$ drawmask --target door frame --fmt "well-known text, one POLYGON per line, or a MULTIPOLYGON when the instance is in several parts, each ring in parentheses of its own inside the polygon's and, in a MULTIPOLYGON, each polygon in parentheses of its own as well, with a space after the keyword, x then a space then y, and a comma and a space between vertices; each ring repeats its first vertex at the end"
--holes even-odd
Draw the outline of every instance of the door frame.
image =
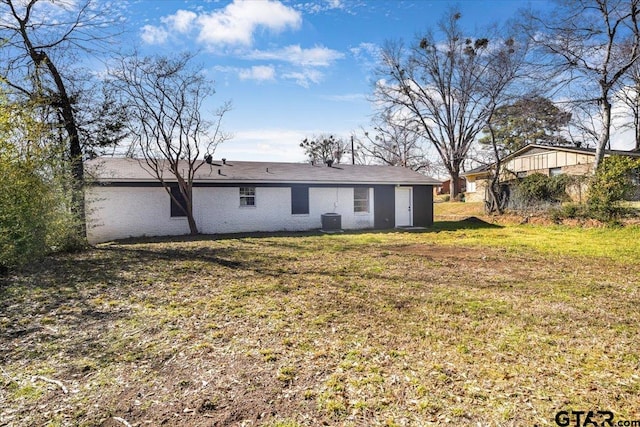
POLYGON ((395 227, 409 227, 413 226, 413 188, 410 186, 397 186, 395 189, 395 214, 395 227), (399 224, 399 217, 398 213, 402 211, 403 208, 399 206, 400 198, 398 196, 400 191, 407 191, 409 198, 409 205, 408 209, 409 213, 409 224, 399 224))

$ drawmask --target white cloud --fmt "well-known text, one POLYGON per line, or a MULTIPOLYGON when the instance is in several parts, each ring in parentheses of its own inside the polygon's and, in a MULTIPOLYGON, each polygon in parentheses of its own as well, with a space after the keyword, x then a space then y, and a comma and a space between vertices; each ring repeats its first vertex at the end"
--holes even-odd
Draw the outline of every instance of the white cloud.
POLYGON ((185 33, 189 32, 192 28, 193 24, 197 17, 197 14, 193 12, 184 10, 178 10, 175 14, 171 15, 161 18, 161 21, 165 24, 170 28, 180 33, 185 33))
POLYGON ((160 18, 162 25, 145 25, 142 29, 142 40, 150 44, 160 44, 165 42, 172 33, 186 34, 194 30, 198 32, 198 41, 209 46, 251 46, 254 39, 254 33, 260 29, 264 29, 277 33, 289 29, 298 29, 303 21, 301 13, 274 0, 253 1, 249 0, 235 0, 224 8, 198 14, 192 11, 180 10, 173 14, 160 18))
POLYGON ((305 70, 293 72, 286 73, 282 75, 283 78, 293 80, 299 85, 303 87, 308 88, 311 83, 317 84, 321 81, 324 76, 324 74, 318 70, 312 69, 305 69, 305 70))
POLYGON ((291 45, 281 49, 268 51, 254 51, 247 55, 247 59, 274 60, 285 61, 296 65, 305 66, 321 66, 325 67, 330 65, 337 60, 344 57, 343 53, 324 47, 316 47, 308 49, 304 49, 297 45, 291 45))
POLYGON ((370 6, 365 2, 353 2, 355 1, 346 2, 342 0, 322 0, 320 1, 310 1, 296 5, 296 9, 302 10, 307 14, 317 14, 333 10, 340 10, 355 16, 355 11, 353 9, 363 6, 365 7, 370 6))
POLYGON ((332 101, 341 102, 357 102, 362 101, 367 99, 367 95, 360 93, 350 93, 352 94, 332 95, 321 95, 320 98, 332 101))
POLYGON ((235 132, 233 140, 219 146, 216 151, 215 156, 219 158, 223 157, 231 159, 241 159, 247 161, 270 161, 305 162, 305 155, 298 145, 306 136, 314 133, 306 130, 290 129, 248 129, 235 132))
POLYGON ((267 81, 275 79, 275 70, 273 66, 254 66, 248 69, 240 69, 238 75, 241 80, 248 80, 267 81))
POLYGON ((296 29, 300 27, 302 21, 301 14, 293 9, 286 6, 279 2, 270 0, 262 1, 236 0, 221 10, 199 16, 197 22, 200 28, 199 41, 212 45, 243 45, 248 46, 252 44, 254 32, 261 27, 275 32, 281 32, 288 28, 296 29))
POLYGON ((380 47, 374 43, 362 42, 356 47, 350 49, 350 52, 357 58, 362 58, 367 59, 371 58, 375 59, 379 58, 380 52, 380 47))
POLYGON ((168 39, 169 34, 164 28, 148 25, 144 25, 141 30, 141 37, 144 42, 148 44, 163 44, 168 39))
POLYGON ((381 58, 381 49, 378 45, 371 43, 363 42, 357 46, 350 49, 350 53, 352 54, 355 59, 366 72, 371 72, 379 65, 381 58))

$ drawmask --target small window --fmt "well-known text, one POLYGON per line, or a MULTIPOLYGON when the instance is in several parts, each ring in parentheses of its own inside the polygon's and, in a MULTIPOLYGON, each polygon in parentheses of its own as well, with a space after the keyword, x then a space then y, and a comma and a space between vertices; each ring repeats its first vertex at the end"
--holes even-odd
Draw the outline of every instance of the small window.
POLYGON ((255 200, 255 187, 240 187, 240 206, 254 206, 256 205, 255 200))
POLYGON ((519 171, 519 173, 518 171, 516 175, 517 177, 518 178, 525 178, 527 176, 527 172, 525 171, 519 171))
POLYGON ((298 214, 309 214, 309 187, 305 186, 292 186, 291 189, 291 212, 293 215, 298 214))
POLYGON ((171 197, 170 198, 170 217, 186 217, 186 201, 182 193, 177 185, 172 185, 174 186, 170 186, 171 197))
POLYGON ((466 190, 466 192, 471 193, 477 192, 476 191, 476 182, 474 181, 467 181, 466 190))
POLYGON ((354 212, 369 212, 369 188, 363 188, 354 188, 354 212))
POLYGON ((563 172, 561 167, 556 167, 554 168, 550 168, 549 171, 549 176, 552 177, 557 176, 563 174, 563 172))

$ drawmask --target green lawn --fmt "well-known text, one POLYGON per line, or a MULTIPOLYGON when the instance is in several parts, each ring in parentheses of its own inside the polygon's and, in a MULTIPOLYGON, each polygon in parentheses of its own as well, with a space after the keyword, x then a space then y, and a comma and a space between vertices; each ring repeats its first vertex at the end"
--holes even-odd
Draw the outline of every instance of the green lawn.
POLYGON ((72 425, 307 426, 411 426, 434 425, 513 426, 553 426, 557 411, 613 410, 616 420, 640 420, 640 365, 638 308, 640 304, 640 227, 584 228, 491 225, 476 220, 461 222, 440 222, 427 231, 241 236, 106 244, 80 254, 60 255, 0 282, 0 375, 0 425, 72 425))

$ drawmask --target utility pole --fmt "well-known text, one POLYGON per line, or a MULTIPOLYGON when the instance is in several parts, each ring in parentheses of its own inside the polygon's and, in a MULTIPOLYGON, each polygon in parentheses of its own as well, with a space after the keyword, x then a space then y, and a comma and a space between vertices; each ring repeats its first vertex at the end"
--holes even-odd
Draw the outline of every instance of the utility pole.
POLYGON ((351 145, 352 161, 352 165, 355 165, 355 160, 354 143, 354 137, 355 136, 351 135, 351 145))

